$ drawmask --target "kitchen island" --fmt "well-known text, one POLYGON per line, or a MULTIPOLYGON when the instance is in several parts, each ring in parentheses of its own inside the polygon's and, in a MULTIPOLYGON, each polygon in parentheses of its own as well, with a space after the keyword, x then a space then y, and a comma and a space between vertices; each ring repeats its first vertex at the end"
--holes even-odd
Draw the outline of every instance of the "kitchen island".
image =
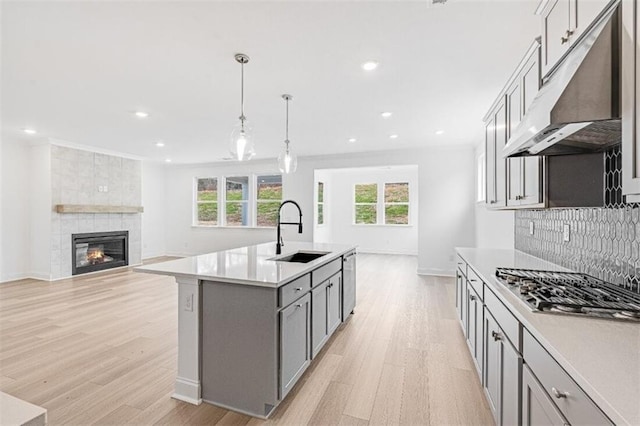
POLYGON ((203 401, 257 417, 267 418, 286 396, 339 325, 346 320, 355 307, 355 246, 343 245, 288 242, 281 255, 277 255, 275 242, 217 252, 139 267, 134 271, 174 276, 179 286, 178 323, 178 371, 173 398, 199 405, 203 401))

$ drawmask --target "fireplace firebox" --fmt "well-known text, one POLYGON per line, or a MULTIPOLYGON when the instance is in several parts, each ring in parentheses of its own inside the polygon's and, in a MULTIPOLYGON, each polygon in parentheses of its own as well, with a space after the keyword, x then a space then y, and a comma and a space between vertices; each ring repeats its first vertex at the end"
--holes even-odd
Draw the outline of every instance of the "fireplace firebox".
POLYGON ((76 275, 128 265, 128 231, 117 231, 113 232, 104 232, 94 233, 72 234, 72 275, 76 275))

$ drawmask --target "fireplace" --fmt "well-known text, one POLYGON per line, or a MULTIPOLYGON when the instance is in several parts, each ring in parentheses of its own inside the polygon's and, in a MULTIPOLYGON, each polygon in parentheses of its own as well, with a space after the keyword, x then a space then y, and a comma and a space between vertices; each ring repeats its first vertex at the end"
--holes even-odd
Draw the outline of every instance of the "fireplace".
POLYGON ((114 232, 104 232, 94 233, 72 234, 72 275, 76 275, 91 272, 129 265, 128 264, 128 231, 118 231, 114 232))

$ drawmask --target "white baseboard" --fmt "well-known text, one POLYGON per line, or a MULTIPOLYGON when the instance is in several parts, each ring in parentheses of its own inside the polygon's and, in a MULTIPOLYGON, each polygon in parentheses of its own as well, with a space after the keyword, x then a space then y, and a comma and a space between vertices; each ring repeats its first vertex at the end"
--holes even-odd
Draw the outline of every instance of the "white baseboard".
POLYGON ((402 251, 386 250, 370 249, 362 248, 358 247, 357 251, 358 253, 375 254, 381 254, 398 255, 402 255, 417 256, 418 254, 417 252, 413 251, 402 251))
POLYGON ((28 279, 39 280, 49 281, 49 277, 43 277, 32 274, 14 274, 4 278, 0 282, 0 284, 10 283, 16 281, 28 279))
POLYGON ((417 275, 434 276, 455 277, 455 271, 449 270, 429 268, 417 268, 417 275))

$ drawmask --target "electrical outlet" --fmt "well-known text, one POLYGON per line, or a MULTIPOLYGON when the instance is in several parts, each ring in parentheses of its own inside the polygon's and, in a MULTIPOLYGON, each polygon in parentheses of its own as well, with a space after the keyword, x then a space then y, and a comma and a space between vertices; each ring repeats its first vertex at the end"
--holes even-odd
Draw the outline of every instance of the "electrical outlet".
POLYGON ((564 224, 563 231, 563 241, 565 242, 569 242, 570 240, 570 225, 568 224, 564 224))
POLYGON ((529 223, 529 233, 530 235, 534 235, 534 223, 535 222, 531 221, 529 223))
POLYGON ((193 312, 193 294, 188 294, 185 299, 185 305, 184 310, 189 312, 193 312))

